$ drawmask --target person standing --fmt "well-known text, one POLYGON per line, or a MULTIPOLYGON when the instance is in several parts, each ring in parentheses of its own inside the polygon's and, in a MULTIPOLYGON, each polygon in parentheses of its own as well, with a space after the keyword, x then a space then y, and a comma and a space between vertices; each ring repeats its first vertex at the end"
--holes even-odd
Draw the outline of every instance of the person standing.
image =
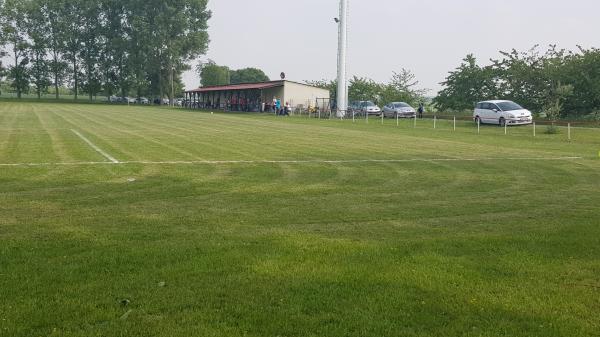
POLYGON ((424 106, 423 102, 420 102, 419 105, 418 111, 419 119, 422 119, 423 117, 424 110, 424 106))
POLYGON ((284 110, 284 115, 286 116, 290 116, 291 107, 289 103, 290 102, 286 102, 284 110))
POLYGON ((273 112, 276 113, 277 113, 277 100, 274 96, 272 103, 272 106, 271 107, 273 112))
POLYGON ((281 101, 280 99, 276 99, 276 110, 278 116, 281 112, 281 101))

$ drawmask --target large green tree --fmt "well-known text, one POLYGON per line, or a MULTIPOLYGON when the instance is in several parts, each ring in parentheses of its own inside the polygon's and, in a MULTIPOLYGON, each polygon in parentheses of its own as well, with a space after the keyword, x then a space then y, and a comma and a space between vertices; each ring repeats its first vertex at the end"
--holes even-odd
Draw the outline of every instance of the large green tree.
POLYGON ((50 83, 50 72, 49 63, 47 59, 49 42, 49 22, 42 11, 38 10, 44 5, 41 0, 29 0, 24 2, 26 16, 24 17, 26 33, 29 38, 29 56, 31 60, 30 74, 34 85, 36 94, 39 100, 42 95, 46 93, 50 83))
POLYGON ((38 0, 39 6, 38 11, 43 17, 45 21, 46 33, 46 43, 49 55, 48 67, 50 71, 55 92, 55 96, 58 100, 60 93, 60 88, 63 84, 68 72, 69 65, 63 58, 63 53, 65 49, 65 43, 62 32, 66 27, 66 22, 61 17, 62 6, 65 0, 38 0))
POLYGON ((80 24, 80 31, 79 39, 81 43, 81 48, 80 53, 82 69, 84 74, 83 90, 87 93, 90 101, 100 92, 102 87, 102 76, 100 68, 100 62, 103 48, 107 38, 103 35, 102 24, 105 18, 101 10, 101 3, 95 0, 79 0, 81 4, 80 10, 82 14, 80 24))
POLYGON ((100 51, 99 64, 100 71, 103 81, 104 93, 109 97, 118 91, 120 91, 121 96, 127 96, 134 82, 134 73, 131 60, 131 56, 134 52, 132 45, 132 25, 128 22, 130 10, 126 1, 114 0, 104 0, 100 3, 101 11, 103 14, 103 23, 99 29, 102 33, 103 37, 103 43, 100 51))
POLYGON ((207 8, 207 0, 173 0, 169 1, 157 0, 139 1, 138 6, 145 12, 144 16, 147 20, 148 35, 152 37, 147 41, 149 45, 149 64, 152 68, 148 69, 152 86, 162 97, 165 92, 172 98, 175 94, 175 84, 176 75, 187 69, 187 63, 201 55, 207 51, 209 41, 207 23, 211 16, 211 12, 207 8))
POLYGON ((81 70, 80 70, 82 47, 82 37, 83 33, 81 23, 84 18, 84 10, 83 6, 88 2, 80 0, 66 0, 62 3, 58 17, 61 29, 59 38, 62 42, 62 54, 69 64, 70 68, 70 75, 73 87, 73 92, 76 100, 78 98, 80 87, 81 70))
POLYGON ((8 45, 11 53, 12 63, 8 70, 8 76, 11 81, 11 86, 16 90, 18 98, 21 98, 23 93, 28 91, 29 85, 29 57, 28 53, 29 49, 29 45, 26 34, 26 23, 24 19, 26 12, 26 2, 18 0, 6 0, 0 9, 0 28, 5 41, 8 45))
POLYGON ((472 109, 477 102, 485 98, 489 99, 496 98, 495 86, 493 73, 489 67, 480 68, 474 55, 470 54, 463 59, 463 63, 458 68, 451 72, 443 83, 444 89, 440 91, 434 100, 434 104, 440 109, 445 110, 461 110, 472 109))
POLYGON ((382 85, 368 78, 353 76, 349 81, 349 86, 348 93, 350 101, 372 101, 376 104, 380 104, 381 96, 380 96, 382 85))
POLYGON ((230 71, 230 80, 231 84, 248 83, 265 82, 271 80, 261 69, 255 68, 249 67, 251 68, 246 68, 235 70, 230 71))
POLYGON ((197 70, 200 76, 201 86, 227 85, 231 83, 230 75, 231 73, 229 68, 225 66, 221 66, 217 65, 214 61, 208 59, 208 62, 199 64, 197 67, 197 70))

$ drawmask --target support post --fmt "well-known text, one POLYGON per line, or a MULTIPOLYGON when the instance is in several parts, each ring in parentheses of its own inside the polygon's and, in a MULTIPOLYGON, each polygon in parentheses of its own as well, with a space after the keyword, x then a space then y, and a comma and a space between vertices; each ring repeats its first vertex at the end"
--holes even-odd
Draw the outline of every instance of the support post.
POLYGON ((338 33, 339 37, 338 46, 338 77, 337 100, 337 112, 338 116, 343 116, 348 109, 348 92, 346 64, 347 55, 347 28, 348 4, 348 0, 340 0, 340 12, 338 26, 338 33))
POLYGON ((456 131, 456 116, 454 116, 453 121, 453 130, 456 131))

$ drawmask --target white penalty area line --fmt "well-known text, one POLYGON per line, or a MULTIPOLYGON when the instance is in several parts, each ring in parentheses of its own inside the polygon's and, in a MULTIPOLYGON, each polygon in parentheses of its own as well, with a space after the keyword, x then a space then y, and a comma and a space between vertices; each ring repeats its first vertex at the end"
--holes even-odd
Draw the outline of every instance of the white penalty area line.
POLYGON ((111 156, 107 153, 94 144, 88 139, 76 130, 72 129, 70 130, 85 142, 92 148, 97 152, 103 156, 112 163, 115 164, 121 163, 118 160, 111 156))
POLYGON ((374 159, 352 160, 210 160, 188 161, 119 161, 107 155, 105 155, 111 162, 87 162, 53 163, 14 163, 0 164, 0 167, 11 167, 28 166, 32 167, 41 166, 83 166, 106 165, 163 165, 167 166, 182 165, 217 165, 240 164, 349 164, 372 163, 400 163, 423 162, 473 162, 496 161, 567 161, 583 159, 585 157, 534 157, 484 158, 432 158, 428 159, 424 158, 406 159, 374 159))

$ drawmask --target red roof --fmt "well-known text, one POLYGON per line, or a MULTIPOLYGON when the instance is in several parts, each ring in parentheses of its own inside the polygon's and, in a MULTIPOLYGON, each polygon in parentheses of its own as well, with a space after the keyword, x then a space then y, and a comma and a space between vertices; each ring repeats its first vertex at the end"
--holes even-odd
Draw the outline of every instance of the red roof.
POLYGON ((247 90, 256 89, 258 90, 271 88, 275 87, 279 87, 284 85, 284 81, 270 81, 272 82, 250 83, 238 84, 219 86, 214 86, 204 87, 192 90, 186 92, 190 93, 195 92, 209 92, 215 91, 238 90, 247 90))

